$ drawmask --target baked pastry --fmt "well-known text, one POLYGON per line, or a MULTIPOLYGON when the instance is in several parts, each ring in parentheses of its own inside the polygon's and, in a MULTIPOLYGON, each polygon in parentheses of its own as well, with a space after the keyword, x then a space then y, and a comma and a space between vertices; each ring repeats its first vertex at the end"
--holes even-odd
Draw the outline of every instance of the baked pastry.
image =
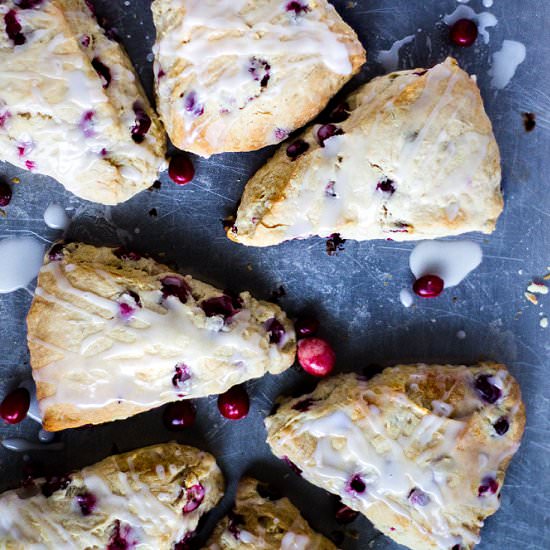
POLYGON ((359 69, 365 61, 365 52, 355 33, 339 16, 334 8, 325 0, 185 0, 175 3, 170 0, 154 0, 152 8, 157 37, 153 50, 155 56, 154 71, 158 110, 171 140, 177 147, 207 157, 216 153, 254 150, 283 141, 291 132, 305 124, 320 112, 329 100, 359 69))
POLYGON ((200 518, 217 504, 223 495, 224 483, 222 474, 213 456, 198 449, 173 442, 148 447, 107 458, 96 464, 66 476, 47 479, 37 479, 32 486, 6 492, 0 495, 0 547, 9 550, 25 550, 32 548, 130 549, 171 550, 185 544, 193 535, 200 518))
POLYGON ((75 195, 94 202, 114 204, 124 201, 151 185, 165 164, 165 136, 162 126, 150 105, 129 59, 119 43, 108 38, 95 19, 85 0, 5 0, 0 6, 0 15, 4 24, 0 24, 0 158, 22 168, 54 177, 75 195))
POLYGON ((378 529, 399 543, 416 550, 440 549, 469 550, 479 541, 479 533, 485 518, 499 509, 499 496, 508 464, 519 446, 525 424, 525 413, 518 384, 502 364, 481 363, 474 367, 455 366, 401 365, 386 370, 369 380, 351 373, 324 380, 310 395, 286 401, 274 415, 266 419, 269 445, 276 455, 294 463, 308 481, 340 496, 346 505, 366 515, 378 529))
POLYGON ((291 322, 276 304, 255 300, 247 291, 233 296, 188 276, 179 275, 165 266, 126 250, 72 243, 64 246, 58 244, 50 251, 40 272, 34 298, 27 319, 30 356, 44 428, 51 431, 125 418, 172 401, 221 393, 235 385, 268 373, 280 373, 292 365, 295 354, 295 333, 291 322))
POLYGON ((312 530, 297 508, 286 498, 272 493, 270 489, 255 479, 245 476, 238 485, 235 505, 232 511, 219 522, 207 544, 205 550, 251 549, 256 550, 336 550, 336 546, 328 539, 312 530))
POLYGON ((244 245, 269 246, 290 239, 318 235, 324 237, 337 233, 344 239, 390 239, 399 241, 434 238, 474 231, 492 232, 503 205, 500 187, 501 176, 499 151, 475 80, 462 71, 454 59, 449 59, 429 70, 421 69, 396 72, 373 80, 360 88, 328 115, 323 124, 308 128, 299 138, 282 146, 271 160, 256 173, 246 185, 235 223, 228 231, 229 238, 244 245))

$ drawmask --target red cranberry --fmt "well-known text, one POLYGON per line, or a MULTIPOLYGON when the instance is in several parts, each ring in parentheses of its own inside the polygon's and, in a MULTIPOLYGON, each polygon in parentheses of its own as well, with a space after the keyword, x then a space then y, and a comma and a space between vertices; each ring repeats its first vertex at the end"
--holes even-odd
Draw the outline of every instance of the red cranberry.
POLYGON ((0 112, 0 129, 3 128, 7 120, 11 117, 11 113, 9 111, 5 110, 4 112, 0 112))
POLYGON ((21 25, 18 21, 16 11, 12 9, 7 12, 4 17, 5 29, 6 33, 8 37, 14 44, 16 46, 24 44, 26 41, 26 37, 21 33, 22 29, 21 25))
POLYGON ((32 171, 36 167, 36 163, 35 162, 30 160, 26 160, 25 162, 25 166, 28 170, 32 171))
POLYGON ((320 145, 324 148, 324 142, 331 137, 344 134, 343 130, 332 124, 326 124, 322 126, 317 130, 317 138, 320 145))
POLYGON ((360 475, 358 473, 352 477, 348 483, 347 488, 348 491, 358 494, 361 494, 365 492, 367 487, 364 481, 360 475))
POLYGON ((226 392, 218 396, 218 408, 221 414, 226 418, 232 420, 239 420, 247 416, 250 408, 250 402, 248 394, 244 386, 238 385, 231 388, 226 392))
POLYGON ((425 492, 418 488, 413 488, 410 492, 408 496, 409 501, 414 505, 423 507, 429 504, 430 498, 425 492))
POLYGON ((267 61, 253 57, 250 61, 250 65, 248 71, 251 75, 254 81, 259 81, 262 88, 266 87, 270 78, 270 71, 271 67, 267 61))
POLYGON ((308 150, 310 146, 307 142, 302 139, 298 139, 287 147, 286 152, 287 156, 293 161, 304 153, 308 150))
POLYGON ((6 183, 4 182, 0 182, 0 207, 5 207, 10 203, 12 196, 12 190, 10 186, 6 183))
POLYGON ((122 319, 126 321, 130 319, 138 309, 142 307, 141 300, 138 294, 130 290, 129 290, 122 294, 119 300, 119 314, 122 319))
POLYGON ((185 155, 172 156, 169 163, 168 173, 173 182, 179 185, 184 185, 190 182, 193 178, 195 174, 195 169, 189 157, 185 155))
POLYGON ((192 91, 187 93, 184 100, 184 110, 194 117, 199 117, 203 115, 204 111, 204 107, 198 100, 196 92, 192 91))
POLYGON ((332 348, 325 340, 318 338, 306 338, 298 342, 298 360, 303 369, 310 374, 320 377, 327 376, 333 370, 336 357, 332 348))
POLYGON ((107 545, 106 550, 130 550, 134 549, 138 542, 129 525, 125 525, 121 526, 120 520, 116 520, 115 522, 113 531, 107 545))
POLYGON ((97 502, 97 498, 91 493, 87 492, 76 496, 76 500, 80 508, 82 515, 87 516, 91 514, 95 508, 97 502))
POLYGON ((329 114, 329 118, 330 122, 340 123, 346 120, 350 115, 350 108, 348 102, 342 102, 333 109, 329 114))
POLYGON ((172 431, 180 431, 193 425, 196 418, 196 410, 193 404, 189 401, 181 401, 168 404, 165 409, 163 415, 163 420, 166 427, 172 431))
POLYGON ((208 299, 201 302, 200 305, 207 317, 220 316, 227 320, 234 316, 242 307, 242 300, 237 295, 237 297, 224 293, 222 296, 214 297, 208 299))
POLYGON ((439 276, 435 275, 425 275, 416 280, 413 286, 414 292, 419 296, 423 298, 434 298, 438 296, 443 292, 444 286, 444 282, 439 276))
POLYGON ((478 36, 478 29, 477 25, 474 21, 467 19, 460 19, 453 24, 450 30, 450 38, 453 44, 462 47, 469 47, 474 44, 478 36))
POLYGON ((27 389, 21 387, 13 391, 6 396, 0 405, 0 417, 6 422, 10 424, 16 424, 25 419, 30 405, 30 395, 27 389))
POLYGON ((138 261, 143 257, 136 252, 127 250, 125 247, 119 247, 112 252, 118 258, 127 261, 127 260, 132 261, 138 261))
POLYGON ((205 494, 205 490, 202 484, 198 483, 188 488, 186 492, 186 503, 183 508, 183 513, 186 514, 191 512, 197 509, 200 505, 204 499, 205 494))
POLYGON ((309 316, 304 316, 297 319, 295 323, 295 329, 296 333, 299 338, 309 337, 315 335, 319 328, 319 321, 315 317, 309 316))
POLYGON ((393 181, 387 178, 385 178, 377 183, 376 189, 384 193, 391 195, 395 192, 395 188, 394 183, 393 181))
POLYGON ((161 288, 163 299, 173 296, 177 297, 181 303, 186 303, 187 299, 191 292, 191 290, 189 286, 184 279, 176 276, 165 276, 161 281, 161 288))
POLYGON ((330 181, 329 181, 325 187, 325 196, 327 197, 334 198, 338 197, 338 195, 335 190, 334 188, 336 184, 336 182, 332 180, 330 181))
POLYGON ((145 137, 151 126, 151 120, 140 101, 136 101, 133 105, 133 110, 135 114, 135 122, 131 129, 131 136, 134 142, 139 144, 143 142, 145 137))
POLYGON ((288 130, 281 128, 276 128, 274 131, 274 135, 276 140, 281 141, 287 138, 289 134, 288 130))
MULTIPOLYGON (((189 371, 189 367, 183 363, 178 363, 175 367, 175 373, 172 378, 172 383, 174 387, 178 388, 182 388, 186 381, 187 381, 192 377, 189 371)), ((183 397, 183 394, 180 396, 183 397)))
POLYGON ((338 498, 335 513, 335 519, 337 523, 342 524, 346 524, 350 523, 356 519, 360 512, 353 510, 343 503, 338 498))
POLYGON ((509 422, 507 418, 503 416, 498 419, 493 425, 495 432, 500 436, 501 436, 508 432, 509 428, 509 422))
POLYGON ((490 381, 491 375, 483 374, 485 375, 479 375, 475 380, 474 384, 475 388, 482 399, 488 403, 493 404, 501 398, 502 394, 501 390, 490 381))
POLYGON ((104 64, 101 61, 98 57, 94 57, 91 62, 94 69, 102 81, 102 85, 104 89, 108 88, 110 84, 112 79, 110 69, 104 64))
POLYGON ((265 330, 269 333, 270 337, 270 343, 275 344, 280 344, 281 340, 286 332, 283 326, 275 317, 265 322, 265 330))
POLYGON ((286 5, 285 9, 289 12, 294 12, 295 15, 300 15, 309 12, 311 8, 309 7, 307 3, 302 0, 290 0, 286 5))
POLYGON ((479 497, 496 494, 498 490, 499 486, 498 482, 494 478, 490 477, 487 477, 482 480, 482 484, 478 488, 478 495, 479 497))

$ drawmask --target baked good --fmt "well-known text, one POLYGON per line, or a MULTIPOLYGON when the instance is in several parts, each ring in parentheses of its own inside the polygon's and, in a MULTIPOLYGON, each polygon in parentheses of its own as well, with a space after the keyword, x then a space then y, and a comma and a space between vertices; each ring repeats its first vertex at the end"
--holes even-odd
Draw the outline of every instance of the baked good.
POLYGON ((205 550, 253 549, 262 550, 336 550, 336 546, 328 539, 312 530, 299 511, 288 499, 277 494, 273 494, 270 489, 255 479, 245 476, 238 485, 235 505, 231 513, 220 521, 206 546, 205 550))
POLYGON ((128 57, 119 43, 108 38, 95 19, 85 0, 5 0, 0 6, 0 77, 0 158, 22 168, 54 177, 76 196, 92 201, 107 204, 120 203, 152 185, 159 171, 165 167, 165 136, 162 126, 150 105, 128 57))
POLYGON ((499 496, 508 464, 519 446, 525 424, 525 413, 518 384, 503 365, 487 362, 476 366, 400 365, 386 370, 369 380, 354 374, 346 374, 322 381, 312 394, 286 401, 274 415, 266 419, 269 445, 276 455, 294 463, 308 481, 340 496, 344 504, 366 515, 378 529, 399 543, 415 550, 441 549, 470 550, 479 540, 479 533, 485 518, 499 509, 499 496))
POLYGON ((126 250, 72 243, 64 246, 58 244, 50 251, 40 272, 34 298, 27 319, 31 363, 45 430, 51 431, 121 419, 172 401, 221 393, 235 385, 268 373, 280 373, 292 365, 295 354, 295 333, 291 322, 276 304, 255 300, 247 291, 234 296, 192 278, 175 273, 166 266, 126 250))
POLYGON ((389 239, 398 241, 435 238, 473 231, 492 232, 503 205, 500 187, 501 175, 499 151, 475 80, 460 68, 454 59, 450 58, 432 68, 401 71, 377 78, 361 87, 330 113, 322 124, 310 127, 298 138, 282 146, 271 160, 258 171, 246 185, 235 223, 228 231, 229 238, 244 245, 269 246, 290 239, 318 235, 324 237, 337 233, 344 239, 389 239))
POLYGON ((283 141, 291 132, 305 124, 320 112, 329 100, 359 69, 365 61, 365 52, 355 33, 339 16, 334 8, 325 0, 179 0, 154 0, 152 8, 157 37, 153 50, 155 56, 154 71, 158 111, 172 142, 179 148, 207 157, 216 153, 253 150, 283 141))
POLYGON ((41 478, 23 489, 8 491, 0 495, 0 547, 9 550, 27 550, 31 548, 43 548, 54 549, 69 548, 117 550, 135 548, 155 550, 172 550, 179 541, 182 545, 192 537, 201 516, 214 507, 222 497, 224 488, 223 476, 212 455, 194 448, 173 442, 143 448, 109 457, 96 464, 65 476, 47 479, 41 478))

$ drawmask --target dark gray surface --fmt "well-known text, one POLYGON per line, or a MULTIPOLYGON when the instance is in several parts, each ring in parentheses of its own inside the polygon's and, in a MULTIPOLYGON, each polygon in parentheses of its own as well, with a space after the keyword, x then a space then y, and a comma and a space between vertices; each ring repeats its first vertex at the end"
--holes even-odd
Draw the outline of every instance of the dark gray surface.
MULTIPOLYGON (((281 284, 287 292, 280 302, 292 314, 309 309, 320 315, 324 334, 336 347, 339 371, 358 371, 374 363, 387 364, 403 361, 473 362, 485 357, 506 362, 520 381, 527 406, 528 422, 522 447, 512 463, 502 495, 502 509, 485 523, 480 550, 550 548, 548 419, 550 414, 548 367, 550 329, 539 328, 539 314, 550 306, 550 296, 542 298, 540 308, 527 303, 522 294, 532 277, 543 275, 550 264, 550 202, 547 179, 550 169, 548 138, 550 122, 548 27, 550 23, 550 2, 535 0, 496 0, 490 11, 499 18, 489 44, 459 52, 449 47, 441 15, 455 10, 456 0, 367 0, 356 2, 334 1, 341 14, 355 28, 374 61, 377 50, 388 49, 393 41, 416 32, 416 40, 401 50, 401 68, 433 64, 452 52, 469 72, 476 73, 502 150, 506 209, 493 236, 468 236, 483 245, 484 263, 459 286, 436 300, 418 302, 409 310, 399 302, 399 291, 413 282, 407 261, 412 245, 383 242, 346 243, 345 252, 328 258, 322 239, 291 242, 271 249, 251 249, 230 243, 224 236, 220 220, 235 208, 245 181, 273 150, 195 160, 197 172, 194 182, 179 189, 163 175, 161 191, 144 192, 125 204, 110 208, 77 200, 51 180, 0 164, 0 174, 20 177, 5 219, 0 219, 0 237, 32 233, 44 240, 58 239, 59 233, 46 227, 41 216, 51 200, 74 210, 69 237, 100 244, 121 242, 164 259, 223 288, 250 289, 257 297, 267 297, 281 284), (527 45, 527 57, 509 87, 497 93, 489 88, 488 70, 491 54, 500 48, 503 39, 516 39, 527 45), (535 111, 539 123, 533 133, 524 133, 521 112, 535 111), (464 341, 455 337, 458 330, 467 332, 464 341), (156 218, 147 215, 153 206, 159 212, 156 218)), ((32 457, 59 471, 80 467, 106 457, 116 446, 120 451, 171 439, 202 446, 215 454, 230 484, 220 514, 229 506, 237 479, 246 469, 281 486, 316 528, 327 534, 339 528, 332 520, 330 498, 290 472, 268 452, 262 420, 278 394, 296 388, 305 378, 296 367, 282 375, 248 383, 253 408, 248 418, 235 424, 219 417, 214 397, 198 401, 198 424, 189 432, 174 435, 162 427, 160 410, 91 429, 68 430, 58 437, 66 443, 64 452, 32 453, 32 457)), ((25 316, 32 297, 24 290, 0 296, 1 396, 30 373, 25 339, 25 316)), ((97 9, 115 24, 149 91, 152 65, 147 60, 154 34, 148 0, 116 1, 100 0, 97 9)), ((360 519, 346 528, 345 549, 398 547, 375 531, 366 519, 360 519)), ((0 488, 15 487, 22 475, 22 456, 0 448, 0 488)), ((0 425, 0 437, 36 437, 38 426, 28 419, 18 426, 0 425)), ((369 62, 355 84, 383 72, 375 62, 369 62)), ((481 12, 481 0, 471 0, 470 6, 481 12)))

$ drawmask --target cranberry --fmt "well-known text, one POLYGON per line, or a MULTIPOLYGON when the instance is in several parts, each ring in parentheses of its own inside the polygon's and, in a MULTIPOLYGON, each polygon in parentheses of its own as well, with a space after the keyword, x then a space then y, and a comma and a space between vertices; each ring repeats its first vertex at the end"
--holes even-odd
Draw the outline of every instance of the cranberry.
POLYGON ((200 305, 207 317, 220 316, 225 320, 227 320, 234 316, 242 307, 241 299, 230 296, 227 293, 220 296, 210 298, 201 302, 200 305))
POLYGON ((243 385, 238 385, 231 388, 223 394, 218 396, 218 408, 223 417, 232 420, 239 420, 246 417, 248 415, 250 404, 248 393, 243 385))
POLYGON ((251 75, 254 81, 259 81, 262 88, 266 87, 270 78, 270 71, 271 67, 267 61, 253 57, 250 61, 250 65, 248 71, 251 75))
POLYGON ((306 372, 315 376, 322 377, 327 376, 333 370, 336 358, 333 349, 325 340, 318 338, 306 338, 298 341, 298 350, 297 354, 299 363, 306 372))
POLYGON ((495 479, 491 477, 487 477, 482 480, 482 484, 478 488, 478 497, 480 497, 494 494, 498 491, 499 485, 495 479))
POLYGON ((12 195, 12 190, 10 186, 6 183, 4 182, 0 182, 0 207, 4 207, 8 206, 11 201, 12 195))
POLYGON ((350 523, 356 519, 359 514, 360 513, 352 509, 344 504, 338 499, 336 504, 335 517, 336 522, 340 524, 346 524, 350 523))
POLYGON ((508 432, 509 428, 509 422, 507 418, 503 416, 498 419, 493 425, 495 432, 500 436, 501 436, 508 432))
POLYGON ((6 110, 6 111, 0 113, 0 129, 3 128, 7 120, 11 117, 11 113, 10 112, 6 110))
POLYGON ((491 375, 485 375, 479 375, 475 380, 474 386, 481 398, 489 404, 493 404, 501 398, 502 394, 501 390, 490 382, 491 375))
POLYGON ((418 488, 413 488, 410 492, 408 496, 409 501, 415 506, 419 506, 423 507, 429 504, 430 498, 425 492, 418 488))
POLYGON ((198 483, 198 484, 193 485, 186 490, 186 502, 182 510, 184 514, 190 513, 198 508, 204 499, 205 494, 205 490, 202 484, 198 483))
POLYGON ((80 121, 79 126, 83 133, 85 137, 89 138, 94 136, 95 132, 94 131, 94 123, 93 118, 96 112, 92 111, 86 111, 82 116, 80 121))
POLYGON ((90 36, 86 34, 85 34, 80 37, 80 43, 84 48, 88 48, 90 44, 91 40, 90 36))
POLYGON ((113 254, 118 258, 122 260, 138 261, 143 257, 136 252, 127 250, 125 247, 120 247, 114 250, 113 249, 113 254))
POLYGON ((269 319, 264 325, 266 330, 270 336, 270 343, 275 344, 279 344, 283 337, 286 332, 283 326, 276 318, 269 319))
POLYGON ((71 481, 70 476, 51 476, 53 477, 48 477, 41 487, 41 491, 43 495, 48 498, 55 492, 59 490, 66 489, 71 481))
POLYGON ((191 550, 192 546, 191 545, 192 540, 194 539, 196 534, 195 531, 191 531, 187 533, 186 533, 182 539, 174 544, 174 549, 172 550, 191 550))
POLYGON ((21 25, 18 21, 16 11, 12 9, 7 12, 4 17, 5 29, 9 39, 13 42, 15 46, 21 45, 26 42, 26 37, 21 33, 22 29, 21 25))
POLYGON ((289 12, 294 12, 295 15, 299 15, 304 14, 310 11, 310 8, 307 3, 302 0, 290 0, 286 5, 285 9, 289 12))
POLYGON ((326 244, 326 251, 329 256, 334 256, 339 252, 344 250, 344 245, 347 239, 342 239, 339 233, 334 233, 327 239, 326 244))
POLYGON ((304 316, 297 319, 295 323, 295 329, 296 333, 299 338, 309 337, 315 335, 319 328, 319 321, 315 317, 309 316, 304 316))
POLYGON ((289 131, 285 129, 281 128, 276 128, 274 131, 274 135, 276 140, 281 141, 287 138, 289 134, 289 131))
POLYGON ((307 142, 302 139, 298 139, 292 143, 287 147, 286 152, 287 156, 293 161, 297 158, 303 154, 308 150, 310 146, 307 142))
POLYGON ((419 296, 423 298, 434 298, 439 296, 443 292, 444 286, 444 282, 439 276, 435 275, 425 275, 416 280, 413 286, 414 292, 419 296))
POLYGON ((283 462, 296 474, 301 476, 302 472, 302 470, 293 462, 286 456, 285 456, 283 457, 282 458, 283 462))
POLYGON ((187 93, 184 100, 184 110, 194 117, 199 117, 203 115, 204 111, 204 107, 198 100, 196 92, 192 91, 187 93))
POLYGON ((178 155, 170 158, 168 173, 173 182, 179 185, 184 185, 190 182, 193 178, 195 174, 195 170, 190 158, 186 155, 178 155))
POLYGON ((91 62, 94 69, 101 79, 102 81, 102 85, 104 89, 108 88, 110 84, 112 79, 110 69, 104 64, 101 61, 98 57, 94 57, 91 62))
POLYGON ((339 128, 333 124, 326 124, 322 126, 317 130, 317 138, 320 145, 324 148, 324 142, 331 137, 344 134, 343 129, 339 128))
POLYGON ((381 192, 384 193, 391 195, 396 191, 395 186, 393 181, 387 178, 385 178, 377 183, 376 189, 381 192))
POLYGON ((138 294, 130 290, 129 290, 122 294, 119 300, 119 313, 120 317, 124 320, 129 320, 134 314, 137 309, 142 307, 141 300, 138 294))
POLYGON ((6 396, 0 405, 0 417, 6 422, 10 424, 16 424, 25 419, 30 405, 30 395, 27 389, 21 387, 13 391, 6 396))
POLYGON ((339 104, 329 113, 328 118, 330 122, 340 123, 346 120, 350 115, 350 108, 348 102, 343 102, 339 104))
POLYGON ((36 164, 35 162, 30 160, 26 160, 25 162, 25 166, 28 170, 32 171, 36 166, 36 164))
POLYGON ((189 285, 182 278, 175 276, 166 276, 161 281, 161 288, 163 299, 166 299, 170 296, 174 296, 178 298, 181 303, 185 304, 191 292, 189 285))
POLYGON ((453 24, 450 30, 450 40, 456 45, 462 47, 469 47, 474 44, 478 36, 478 29, 477 25, 474 21, 467 19, 460 19, 453 24))
POLYGON ((338 196, 334 189, 336 182, 332 180, 330 181, 329 181, 325 187, 325 196, 328 197, 333 198, 337 198, 338 196))
MULTIPOLYGON (((175 367, 175 373, 172 378, 172 383, 174 387, 178 388, 182 388, 186 381, 187 381, 192 377, 189 371, 189 367, 183 363, 178 363, 175 367)), ((183 397, 183 394, 180 396, 183 397)))
POLYGON ((196 410, 193 404, 189 401, 181 401, 168 404, 165 409, 163 415, 163 420, 166 427, 172 431, 180 431, 193 425, 196 418, 196 410))
POLYGON ((311 398, 307 398, 298 402, 292 406, 292 409, 297 411, 304 412, 308 411, 311 407, 315 400, 311 398))
POLYGON ((136 101, 133 105, 133 110, 135 114, 135 122, 131 129, 131 136, 134 142, 139 144, 143 142, 145 137, 151 126, 151 120, 140 101, 136 101))
POLYGON ((95 508, 97 502, 97 498, 91 493, 87 492, 76 496, 76 500, 80 508, 82 515, 87 516, 91 514, 95 508))
POLYGON ((136 546, 138 541, 134 537, 131 526, 127 525, 121 526, 120 520, 116 520, 115 522, 113 531, 107 545, 106 550, 132 550, 136 546))
POLYGON ((61 261, 63 258, 64 243, 55 243, 50 249, 48 253, 48 257, 50 261, 61 261))
POLYGON ((359 474, 355 474, 348 483, 347 488, 348 491, 358 494, 361 494, 365 492, 367 487, 363 479, 359 474))

